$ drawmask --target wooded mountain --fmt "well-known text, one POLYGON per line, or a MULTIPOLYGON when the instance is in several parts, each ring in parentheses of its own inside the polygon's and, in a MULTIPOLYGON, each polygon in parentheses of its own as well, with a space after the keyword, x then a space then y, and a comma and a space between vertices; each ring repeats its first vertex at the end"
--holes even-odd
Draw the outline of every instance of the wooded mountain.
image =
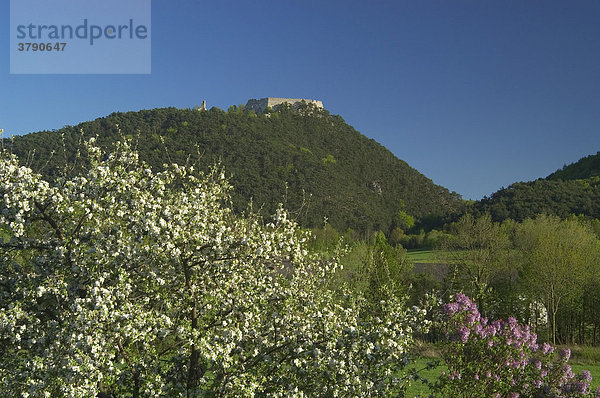
POLYGON ((233 106, 226 112, 215 107, 207 111, 169 108, 120 113, 54 131, 45 131, 17 137, 4 143, 26 163, 46 176, 53 177, 75 160, 84 140, 95 135, 99 144, 109 150, 116 141, 125 137, 132 140, 140 155, 153 169, 158 170, 167 162, 195 162, 202 171, 218 163, 223 166, 234 188, 233 201, 236 210, 244 211, 251 200, 254 208, 266 214, 271 214, 280 202, 297 216, 300 224, 308 227, 322 226, 325 219, 341 232, 349 228, 361 231, 381 229, 387 231, 394 227, 398 212, 402 210, 418 219, 440 219, 460 209, 463 203, 459 195, 437 185, 381 145, 359 133, 339 116, 306 104, 297 109, 283 106, 263 114, 233 106))
POLYGON ((571 214, 583 215, 594 218, 600 219, 600 151, 596 154, 585 157, 551 174, 545 179, 540 179, 530 182, 520 182, 499 190, 489 197, 485 197, 474 205, 476 213, 489 212, 495 221, 501 221, 508 218, 521 221, 527 218, 532 218, 541 213, 566 217, 571 214))

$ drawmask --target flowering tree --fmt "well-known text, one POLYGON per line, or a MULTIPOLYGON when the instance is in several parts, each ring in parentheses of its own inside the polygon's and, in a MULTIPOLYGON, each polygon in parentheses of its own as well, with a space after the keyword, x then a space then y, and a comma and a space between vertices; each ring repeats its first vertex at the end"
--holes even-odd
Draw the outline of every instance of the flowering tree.
POLYGON ((108 156, 91 141, 88 145, 90 165, 85 176, 62 177, 50 184, 26 167, 19 166, 16 157, 3 152, 0 161, 0 390, 4 396, 92 397, 102 393, 108 396, 378 396, 402 390, 404 382, 400 374, 414 325, 419 325, 421 312, 407 309, 396 298, 382 301, 376 314, 370 313, 364 299, 351 294, 341 298, 325 287, 337 265, 315 259, 304 249, 306 237, 280 208, 268 225, 255 215, 237 216, 232 213, 229 198, 230 187, 219 169, 206 174, 173 164, 154 174, 125 143, 108 156))
POLYGON ((500 320, 489 323, 486 318, 481 317, 476 305, 465 295, 457 294, 454 301, 444 306, 446 318, 447 335, 449 339, 444 356, 449 371, 441 376, 436 389, 442 396, 465 397, 585 397, 600 396, 600 390, 595 395, 590 392, 591 374, 584 370, 581 375, 575 376, 567 362, 570 356, 570 350, 563 350, 557 355, 550 344, 537 345, 537 335, 530 332, 529 327, 518 324, 513 317, 505 321, 500 320))

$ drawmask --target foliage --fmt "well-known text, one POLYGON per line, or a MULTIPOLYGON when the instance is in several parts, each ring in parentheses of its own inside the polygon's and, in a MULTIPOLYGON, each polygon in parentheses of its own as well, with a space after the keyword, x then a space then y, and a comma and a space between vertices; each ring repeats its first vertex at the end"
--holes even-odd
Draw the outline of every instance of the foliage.
POLYGON ((457 292, 464 292, 475 299, 481 312, 486 316, 505 319, 511 316, 529 325, 544 338, 553 343, 570 344, 597 344, 600 336, 600 243, 595 228, 599 223, 581 216, 572 216, 563 220, 555 216, 542 216, 519 223, 508 219, 500 224, 492 222, 488 215, 476 219, 466 214, 457 222, 448 227, 449 235, 441 234, 436 252, 410 252, 410 259, 419 264, 416 269, 425 271, 445 281, 441 288, 444 297, 457 292), (424 266, 427 262, 437 264, 424 266))
POLYGON ((380 302, 390 296, 405 298, 409 292, 413 273, 413 267, 403 247, 390 245, 383 233, 379 230, 370 242, 359 241, 347 246, 340 256, 341 267, 336 272, 335 285, 340 286, 347 286, 349 290, 364 296, 375 311, 380 302))
POLYGON ((551 339, 555 344, 557 330, 556 317, 560 307, 572 303, 583 295, 586 284, 596 272, 592 267, 599 260, 600 244, 594 233, 585 225, 575 218, 562 220, 557 217, 547 216, 539 216, 538 218, 525 220, 517 229, 517 245, 523 256, 522 283, 532 298, 545 304, 552 329, 551 339))
POLYGON ((404 210, 399 210, 396 216, 396 222, 398 227, 405 231, 407 231, 414 227, 415 223, 415 221, 413 217, 405 212, 404 210))
POLYGON ((322 228, 313 228, 312 231, 310 243, 311 248, 315 251, 322 252, 333 252, 340 243, 340 235, 338 231, 333 228, 330 224, 326 223, 322 228))
POLYGON ((502 189, 474 204, 472 211, 477 215, 490 213, 494 221, 502 221, 508 219, 522 221, 528 218, 534 218, 538 215, 543 214, 555 215, 564 219, 572 214, 580 214, 594 218, 600 218, 600 177, 593 177, 588 179, 568 180, 545 180, 541 179, 530 182, 521 182, 513 184, 507 188, 502 189))
POLYGON ((569 165, 565 165, 561 170, 557 170, 546 178, 550 180, 565 180, 584 179, 596 176, 600 176, 600 150, 597 154, 584 157, 578 161, 569 165))
POLYGON ((403 235, 400 239, 400 244, 404 247, 408 249, 413 249, 422 248, 426 247, 425 240, 426 242, 426 234, 422 228, 418 233, 413 234, 409 234, 403 235))
POLYGON ((528 326, 521 325, 513 318, 491 322, 481 316, 475 304, 466 295, 456 294, 454 301, 444 306, 448 341, 443 356, 449 370, 440 377, 434 389, 443 396, 464 397, 583 397, 600 396, 600 390, 594 394, 589 391, 591 376, 589 372, 584 371, 578 376, 574 375, 568 362, 570 354, 569 350, 562 351, 557 355, 550 344, 537 345, 537 335, 530 331, 528 326))
POLYGON ((97 137, 99 146, 110 151, 123 135, 134 137, 137 151, 155 173, 163 169, 163 165, 175 162, 183 165, 191 158, 198 169, 206 172, 217 162, 222 164, 231 175, 230 180, 235 189, 231 194, 235 211, 240 214, 251 200, 259 213, 265 217, 275 213, 279 201, 294 212, 293 216, 302 226, 310 228, 322 226, 323 216, 338 232, 351 228, 361 233, 382 230, 388 232, 403 200, 406 205, 404 211, 416 218, 440 218, 459 210, 462 204, 458 195, 438 186, 379 144, 356 131, 339 116, 331 115, 325 110, 312 108, 310 103, 295 109, 283 106, 262 115, 246 111, 243 105, 231 107, 227 113, 214 107, 206 112, 169 108, 117 113, 75 126, 67 126, 57 131, 48 131, 25 135, 3 143, 25 164, 49 177, 59 175, 66 163, 72 163, 75 159, 81 138, 97 137), (381 189, 380 193, 369 189, 374 181, 381 189))
POLYGON ((449 276, 449 282, 453 291, 463 291, 475 298, 481 311, 489 307, 492 294, 492 283, 503 271, 504 258, 509 245, 508 236, 502 232, 499 224, 492 222, 490 215, 485 215, 476 219, 471 214, 467 214, 458 221, 451 225, 452 237, 441 242, 440 246, 448 256, 448 261, 451 267, 451 272, 449 276))
POLYGON ((596 219, 600 218, 600 151, 595 155, 590 155, 551 174, 547 178, 529 182, 520 182, 513 184, 507 188, 503 188, 475 203, 472 210, 477 214, 490 213, 495 221, 502 221, 506 219, 521 221, 542 214, 554 215, 565 218, 572 214, 584 215, 596 219))
POLYGON ((378 302, 390 294, 400 297, 406 292, 406 282, 412 270, 412 265, 407 259, 405 250, 400 247, 392 247, 387 241, 384 234, 380 231, 376 236, 373 244, 368 252, 364 272, 368 279, 368 286, 367 297, 371 298, 373 302, 378 302))
POLYGON ((367 300, 357 294, 340 297, 326 287, 337 265, 309 256, 305 245, 307 237, 280 207, 269 224, 252 212, 240 217, 231 210, 230 187, 221 171, 214 168, 205 175, 190 166, 166 165, 162 172, 153 172, 127 144, 117 144, 114 153, 107 155, 92 140, 87 147, 88 166, 82 166, 85 173, 59 176, 50 183, 25 166, 19 166, 17 157, 4 153, 0 159, 0 389, 3 396, 93 397, 101 393, 120 396, 225 397, 266 396, 382 396, 403 391, 405 382, 401 374, 414 328, 421 324, 422 311, 406 308, 396 296, 382 298, 374 315, 367 300))

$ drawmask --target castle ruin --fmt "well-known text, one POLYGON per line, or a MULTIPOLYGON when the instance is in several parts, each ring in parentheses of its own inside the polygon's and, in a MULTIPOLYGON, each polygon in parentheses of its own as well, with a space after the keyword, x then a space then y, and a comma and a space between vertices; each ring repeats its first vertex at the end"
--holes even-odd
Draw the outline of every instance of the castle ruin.
POLYGON ((323 108, 323 104, 321 100, 303 99, 281 98, 269 97, 258 99, 251 99, 247 101, 246 108, 248 110, 252 110, 256 112, 265 112, 268 107, 275 108, 283 103, 287 103, 294 107, 298 106, 302 101, 314 104, 318 108, 323 108))

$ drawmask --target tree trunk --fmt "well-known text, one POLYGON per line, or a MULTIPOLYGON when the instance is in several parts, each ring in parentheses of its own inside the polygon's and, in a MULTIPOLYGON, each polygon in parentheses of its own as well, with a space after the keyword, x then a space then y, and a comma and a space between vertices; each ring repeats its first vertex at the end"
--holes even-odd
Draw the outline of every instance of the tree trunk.
MULTIPOLYGON (((198 382, 198 371, 199 353, 192 342, 191 348, 187 378, 186 383, 187 397, 196 396, 195 392, 198 382)), ((198 329, 198 314, 197 305, 192 286, 190 267, 184 260, 183 265, 186 287, 193 303, 190 314, 191 327, 193 331, 198 329)))
MULTIPOLYGON (((197 350, 192 343, 189 364, 187 379, 187 394, 190 398, 190 392, 194 391, 197 387, 198 373, 198 366, 199 354, 197 350)), ((192 311, 191 320, 191 326, 194 331, 198 328, 198 317, 196 303, 194 303, 192 311)))
POLYGON ((552 337, 553 345, 556 345, 556 316, 557 310, 553 302, 552 307, 552 337))
POLYGON ((141 384, 140 381, 140 375, 139 371, 134 371, 133 374, 134 388, 132 393, 132 397, 135 398, 139 398, 141 384))

